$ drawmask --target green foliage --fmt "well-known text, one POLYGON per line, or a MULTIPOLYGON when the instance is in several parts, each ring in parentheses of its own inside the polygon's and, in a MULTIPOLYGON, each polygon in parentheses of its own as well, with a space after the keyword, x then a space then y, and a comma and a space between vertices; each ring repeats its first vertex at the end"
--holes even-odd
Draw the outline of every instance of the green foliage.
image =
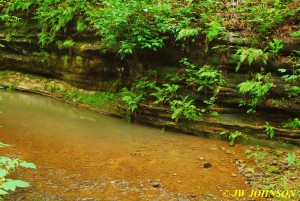
POLYGON ((65 32, 67 31, 68 24, 72 21, 75 14, 87 10, 87 1, 82 1, 74 0, 76 1, 68 0, 64 1, 60 4, 55 0, 50 0, 45 2, 38 2, 38 7, 34 17, 37 20, 40 27, 41 31, 38 36, 41 44, 46 45, 50 43, 54 40, 58 33, 62 31, 65 32))
POLYGON ((299 29, 296 31, 291 33, 290 36, 296 38, 300 37, 300 26, 299 29))
POLYGON ((288 166, 295 166, 296 165, 297 157, 295 153, 289 153, 285 159, 288 163, 288 166))
POLYGON ((267 122, 265 122, 266 124, 265 125, 265 129, 268 136, 272 139, 274 137, 275 133, 275 132, 272 126, 269 126, 271 125, 267 122))
POLYGON ((291 17, 296 17, 299 10, 299 8, 297 9, 293 8, 293 4, 294 4, 293 0, 289 1, 274 0, 272 1, 245 1, 242 5, 237 8, 237 11, 240 15, 240 20, 246 24, 246 28, 248 28, 253 35, 255 33, 262 38, 272 34, 272 32, 275 28, 283 23, 287 19, 291 17))
POLYGON ((143 100, 144 100, 144 94, 137 94, 132 91, 130 91, 126 88, 123 88, 120 92, 122 99, 128 106, 127 110, 131 112, 132 113, 136 110, 138 109, 138 103, 143 100))
POLYGON ((67 100, 76 101, 77 98, 79 94, 79 91, 76 89, 71 90, 70 92, 66 93, 66 96, 67 100))
POLYGON ((245 135, 243 133, 239 131, 234 131, 236 132, 231 132, 228 137, 229 143, 232 147, 234 145, 237 138, 239 137, 243 137, 245 135))
POLYGON ((81 17, 80 17, 77 22, 77 27, 76 27, 78 32, 82 32, 86 30, 87 28, 86 24, 85 23, 83 18, 81 17))
POLYGON ((277 39, 273 39, 273 40, 274 41, 269 43, 270 50, 268 51, 272 54, 277 56, 279 52, 283 47, 283 45, 282 41, 277 39))
POLYGON ((72 39, 68 39, 64 41, 57 41, 56 43, 59 49, 65 49, 73 47, 75 43, 74 42, 72 39))
POLYGON ((205 50, 207 53, 208 49, 208 46, 211 41, 217 36, 218 36, 223 28, 222 29, 221 23, 217 20, 215 20, 211 22, 206 24, 208 27, 208 28, 206 32, 206 39, 205 50))
POLYGON ((61 91, 59 90, 61 90, 60 86, 54 84, 52 85, 45 85, 45 89, 51 92, 61 91))
POLYGON ((201 30, 201 28, 193 28, 187 27, 189 28, 185 28, 181 30, 180 30, 176 38, 176 40, 180 40, 182 39, 184 40, 191 37, 197 36, 201 30))
POLYGON ((84 65, 83 64, 83 57, 79 56, 76 56, 76 64, 80 66, 84 65))
POLYGON ((152 89, 156 87, 156 83, 157 82, 148 80, 148 77, 142 77, 136 81, 133 85, 129 91, 127 88, 125 88, 121 89, 120 94, 120 95, 122 99, 128 106, 127 110, 132 113, 134 113, 138 108, 138 103, 143 100, 145 100, 145 98, 147 95, 147 90, 152 89))
POLYGON ((184 81, 188 86, 190 88, 191 88, 197 92, 201 92, 205 94, 213 94, 204 102, 207 104, 212 105, 216 98, 219 92, 221 87, 225 85, 225 81, 223 78, 221 71, 215 69, 211 66, 207 65, 205 65, 201 67, 200 68, 189 62, 187 58, 183 58, 180 62, 184 64, 186 67, 184 71, 184 73, 182 73, 178 76, 174 76, 170 79, 175 82, 180 82, 184 81))
POLYGON ((163 1, 156 0, 150 1, 128 0, 129 1, 115 0, 106 0, 102 1, 92 0, 54 0, 40 1, 36 0, 32 1, 28 0, 14 0, 10 1, 2 1, 4 9, 0 15, 0 19, 8 24, 19 23, 20 18, 13 15, 15 11, 24 12, 28 12, 30 17, 35 20, 40 32, 38 35, 40 43, 45 46, 56 40, 57 36, 72 31, 70 27, 75 25, 78 32, 87 31, 92 31, 99 35, 102 41, 111 47, 117 48, 122 58, 127 54, 132 54, 135 48, 147 48, 155 51, 165 45, 165 41, 169 39, 174 39, 180 42, 188 38, 195 38, 201 35, 206 35, 206 45, 223 32, 221 25, 223 17, 219 14, 215 13, 215 9, 224 6, 222 2, 217 0, 213 0, 201 2, 187 1, 183 2, 178 0, 174 1, 169 0, 163 1), (200 13, 199 17, 195 13, 200 13))
MULTIPOLYGON (((194 41, 197 39, 205 39, 205 51, 208 51, 208 46, 211 41, 215 39, 225 39, 227 33, 231 28, 233 21, 237 25, 244 24, 238 28, 243 29, 253 38, 264 39, 270 36, 275 28, 287 21, 293 19, 297 20, 299 8, 294 0, 250 1, 245 1, 237 7, 233 8, 229 6, 228 1, 219 0, 199 1, 163 0, 165 1, 155 0, 150 1, 130 0, 105 0, 101 1, 93 0, 48 0, 44 1, 36 0, 2 0, 0 4, 3 9, 0 15, 0 21, 8 25, 15 25, 21 23, 25 15, 35 20, 39 33, 38 35, 40 43, 45 46, 55 41, 64 34, 70 36, 75 30, 79 32, 85 31, 98 34, 102 42, 113 48, 117 49, 122 57, 133 53, 136 48, 143 48, 150 49, 155 51, 164 46, 166 42, 185 43, 187 39, 194 41)), ((297 36, 297 32, 293 32, 291 36, 297 36)))
POLYGON ((257 73, 254 79, 243 82, 238 85, 239 92, 245 95, 249 95, 252 99, 248 102, 243 102, 239 105, 241 106, 246 105, 251 108, 249 109, 248 109, 247 113, 255 113, 256 111, 256 107, 262 103, 265 99, 269 91, 273 86, 273 84, 270 80, 270 78, 271 74, 269 73, 265 75, 263 75, 259 73, 257 73))
POLYGON ((9 146, 10 145, 0 142, 0 148, 4 148, 9 146))
POLYGON ((101 107, 105 107, 110 104, 112 104, 116 102, 116 98, 114 93, 106 92, 98 92, 93 94, 79 93, 77 97, 77 102, 81 104, 86 104, 92 107, 96 108, 101 107))
MULTIPOLYGON (((36 166, 32 163, 17 159, 12 159, 8 157, 2 156, 0 156, 0 200, 3 200, 3 196, 8 195, 11 191, 15 191, 17 187, 24 188, 28 187, 30 186, 28 182, 21 180, 7 178, 8 174, 15 172, 18 167, 31 168, 36 169, 36 166)), ((8 146, 9 145, 0 142, 0 148, 3 148, 8 146)))
POLYGON ((193 104, 193 100, 188 100, 188 96, 185 97, 182 97, 178 100, 172 100, 174 101, 170 102, 171 110, 173 111, 172 118, 173 119, 177 122, 178 122, 180 118, 185 118, 188 120, 196 121, 197 116, 201 116, 203 114, 200 112, 204 112, 202 109, 201 111, 193 104))
POLYGON ((9 83, 7 86, 7 91, 12 91, 16 88, 16 84, 12 83, 9 83))
POLYGON ((287 83, 284 85, 285 89, 285 90, 289 91, 289 98, 291 98, 295 97, 295 98, 299 97, 300 93, 300 87, 299 83, 300 77, 300 52, 298 51, 294 51, 295 56, 290 56, 293 63, 293 68, 291 73, 289 73, 288 72, 287 69, 278 69, 279 72, 284 73, 288 73, 286 74, 282 76, 283 80, 287 83))
POLYGON ((194 104, 195 100, 192 98, 178 94, 181 88, 184 87, 191 90, 196 93, 203 94, 203 104, 209 107, 213 106, 219 92, 220 87, 225 84, 222 76, 221 71, 217 70, 210 66, 206 65, 200 68, 189 62, 185 57, 181 62, 187 67, 183 70, 181 70, 174 75, 169 75, 167 79, 167 83, 156 83, 157 78, 156 74, 140 78, 135 81, 130 90, 126 88, 122 89, 120 94, 122 99, 128 106, 127 110, 134 114, 138 107, 138 102, 145 100, 153 100, 153 104, 161 104, 169 106, 172 112, 171 118, 177 121, 186 120, 195 121, 200 116, 208 111, 207 109, 194 104))
POLYGON ((176 24, 176 19, 168 16, 172 14, 172 4, 168 2, 159 3, 156 1, 141 1, 131 0, 124 2, 121 0, 109 0, 101 2, 99 6, 93 7, 87 12, 88 17, 87 19, 91 25, 108 45, 113 46, 119 46, 119 52, 122 56, 132 53, 135 47, 146 48, 156 50, 164 46, 164 41, 169 37, 163 33, 172 30, 172 23, 176 24))
POLYGON ((76 89, 70 89, 66 88, 65 89, 63 85, 51 84, 46 84, 44 89, 49 92, 54 93, 60 97, 63 97, 66 102, 70 102, 78 104, 82 104, 95 108, 101 108, 107 109, 107 107, 115 103, 117 99, 115 93, 109 92, 102 92, 90 93, 82 92, 76 89))
POLYGON ((257 149, 252 150, 248 149, 244 152, 249 155, 246 157, 249 158, 254 158, 257 163, 258 163, 265 160, 268 155, 268 152, 267 152, 263 150, 258 149, 258 146, 257 149))
POLYGON ((251 63, 259 58, 266 64, 268 59, 268 53, 265 53, 263 50, 254 48, 250 48, 242 47, 237 50, 236 55, 240 56, 239 57, 239 61, 236 69, 237 72, 240 68, 242 63, 247 59, 248 64, 251 65, 251 63))
MULTIPOLYGON (((35 12, 32 13, 32 18, 36 20, 40 30, 40 32, 38 35, 40 43, 45 46, 54 41, 56 36, 61 32, 66 32, 69 24, 74 18, 75 14, 79 13, 84 12, 88 9, 88 5, 87 1, 71 0, 60 1, 56 0, 39 1, 37 0, 32 1, 30 0, 22 0, 24 1, 17 0, 13 0, 8 3, 6 3, 6 7, 3 12, 1 16, 6 16, 5 15, 9 16, 16 11, 28 11, 31 9, 35 9, 35 12)), ((78 30, 83 31, 82 18, 78 18, 81 19, 78 26, 78 30)))
POLYGON ((155 87, 156 92, 152 93, 151 95, 155 97, 156 97, 156 101, 154 102, 155 104, 164 103, 168 103, 173 99, 177 99, 177 95, 176 93, 180 86, 179 85, 171 84, 163 84, 163 87, 155 87))
POLYGON ((300 120, 297 118, 292 119, 289 120, 285 123, 284 123, 283 127, 297 129, 295 128, 300 128, 300 120))

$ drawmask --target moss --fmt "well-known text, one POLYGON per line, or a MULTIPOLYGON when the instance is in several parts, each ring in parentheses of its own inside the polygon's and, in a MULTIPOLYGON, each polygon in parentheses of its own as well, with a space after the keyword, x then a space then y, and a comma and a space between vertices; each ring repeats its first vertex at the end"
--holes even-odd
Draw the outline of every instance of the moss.
POLYGON ((280 174, 281 172, 278 167, 274 166, 266 166, 268 171, 271 173, 276 174, 280 174))
POLYGON ((104 92, 98 92, 94 94, 90 94, 80 93, 78 95, 78 102, 80 103, 87 104, 92 107, 94 107, 96 108, 100 106, 100 107, 104 107, 108 105, 112 104, 116 102, 115 94, 114 93, 104 92))

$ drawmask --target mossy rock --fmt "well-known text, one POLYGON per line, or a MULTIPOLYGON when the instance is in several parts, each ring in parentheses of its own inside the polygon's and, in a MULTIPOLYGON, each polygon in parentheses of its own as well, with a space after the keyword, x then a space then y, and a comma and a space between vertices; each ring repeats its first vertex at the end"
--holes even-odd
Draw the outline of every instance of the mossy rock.
POLYGON ((278 167, 274 166, 267 166, 267 170, 271 173, 276 174, 280 174, 281 172, 278 167))

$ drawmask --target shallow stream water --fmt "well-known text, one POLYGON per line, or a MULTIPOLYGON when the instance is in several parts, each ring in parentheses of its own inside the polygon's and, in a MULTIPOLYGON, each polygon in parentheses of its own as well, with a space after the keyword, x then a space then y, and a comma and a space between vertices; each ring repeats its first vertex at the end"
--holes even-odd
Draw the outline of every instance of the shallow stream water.
POLYGON ((36 164, 38 168, 34 170, 24 170, 13 176, 30 182, 32 187, 20 190, 6 199, 13 200, 147 200, 206 200, 212 198, 223 200, 221 192, 225 190, 246 189, 243 178, 239 175, 232 176, 237 170, 236 160, 245 158, 244 150, 248 148, 241 145, 229 146, 227 142, 208 139, 166 131, 141 125, 131 124, 123 120, 102 115, 71 106, 50 98, 25 93, 0 91, 2 98, 0 105, 0 122, 2 126, 0 130, 0 141, 13 145, 1 151, 1 154, 9 153, 11 156, 15 156, 36 164), (202 167, 205 162, 211 163, 212 167, 208 168, 202 167))

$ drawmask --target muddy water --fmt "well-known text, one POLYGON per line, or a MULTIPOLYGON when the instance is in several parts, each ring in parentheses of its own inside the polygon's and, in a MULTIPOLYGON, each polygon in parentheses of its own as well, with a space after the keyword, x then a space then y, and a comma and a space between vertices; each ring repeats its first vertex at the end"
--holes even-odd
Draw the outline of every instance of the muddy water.
POLYGON ((0 91, 2 98, 0 106, 1 111, 0 120, 2 127, 0 131, 0 141, 13 145, 4 151, 36 164, 38 168, 37 170, 25 170, 19 175, 12 175, 30 182, 32 187, 26 189, 22 189, 7 199, 12 200, 162 200, 205 200, 213 197, 219 200, 223 200, 221 190, 247 189, 241 176, 231 176, 238 170, 235 160, 245 158, 244 151, 247 148, 240 145, 230 147, 227 142, 218 141, 170 132, 164 132, 159 129, 129 123, 125 121, 105 116, 70 106, 58 101, 48 98, 31 94, 0 91), (206 162, 212 163, 212 168, 206 168, 202 166, 206 162))

